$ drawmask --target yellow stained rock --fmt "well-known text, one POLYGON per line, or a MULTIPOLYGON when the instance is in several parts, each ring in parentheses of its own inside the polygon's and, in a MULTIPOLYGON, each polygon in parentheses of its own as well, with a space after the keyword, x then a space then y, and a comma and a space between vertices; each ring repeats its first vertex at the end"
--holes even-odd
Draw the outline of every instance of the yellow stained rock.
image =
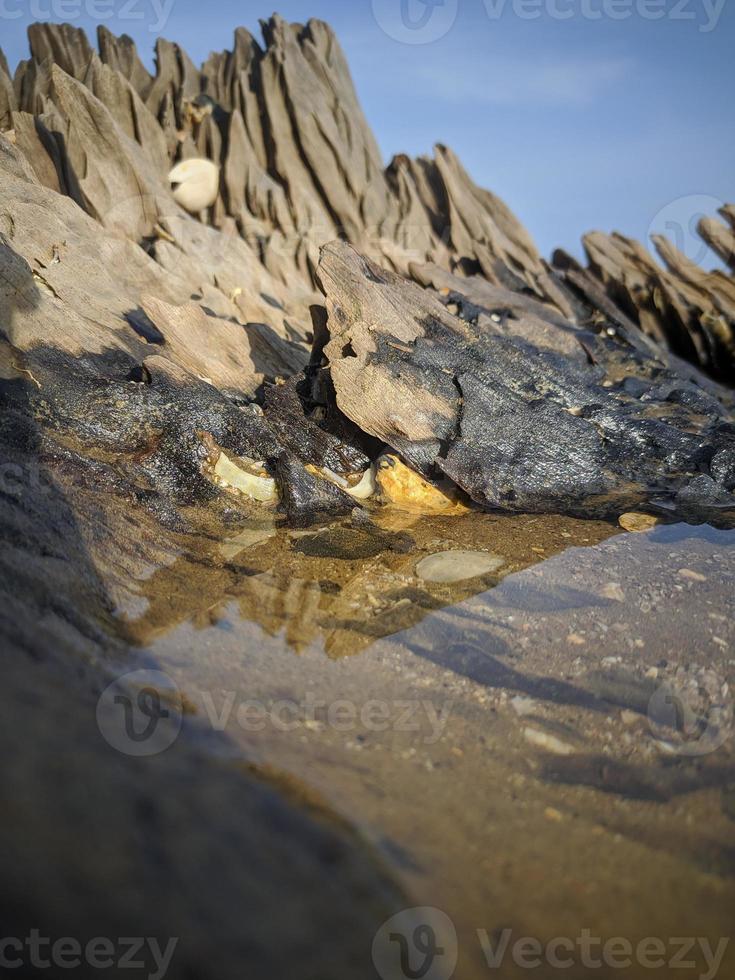
POLYGON ((405 510, 425 514, 463 514, 469 512, 469 507, 461 501, 459 492, 449 481, 442 487, 430 483, 392 454, 385 454, 378 459, 376 481, 383 501, 405 510))
POLYGON ((643 532, 651 529, 660 524, 660 519, 652 515, 638 512, 629 512, 620 516, 618 523, 624 529, 631 532, 643 532))

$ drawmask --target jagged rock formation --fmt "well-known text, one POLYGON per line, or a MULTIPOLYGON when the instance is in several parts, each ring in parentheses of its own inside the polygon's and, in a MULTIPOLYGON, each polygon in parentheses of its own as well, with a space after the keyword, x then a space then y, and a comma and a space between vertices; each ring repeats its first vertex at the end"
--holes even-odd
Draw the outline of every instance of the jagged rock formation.
MULTIPOLYGON (((572 258, 559 249, 553 257, 554 264, 569 286, 604 316, 624 317, 623 323, 640 328, 645 334, 716 376, 732 381, 735 377, 735 279, 720 270, 706 272, 690 260, 662 235, 652 237, 665 268, 661 267, 639 243, 620 234, 606 235, 596 232, 583 237, 590 268, 584 269, 572 258)), ((698 226, 702 237, 732 268, 735 245, 735 214, 729 205, 720 210, 728 225, 714 219, 703 219, 698 226)))
MULTIPOLYGON (((669 268, 664 272, 638 243, 594 233, 585 238, 589 269, 558 252, 551 266, 542 260, 525 230, 499 199, 474 185, 451 150, 438 146, 433 160, 396 157, 385 171, 336 40, 325 24, 289 25, 276 16, 263 26, 265 48, 240 29, 232 52, 212 56, 199 70, 178 46, 159 40, 155 78, 145 70, 130 39, 99 31, 99 54, 77 28, 40 24, 30 27, 31 56, 0 89, 6 137, 0 136, 0 310, 5 338, 38 388, 27 400, 55 431, 84 442, 87 451, 117 452, 127 480, 177 506, 207 499, 243 481, 265 499, 278 497, 292 521, 309 520, 317 510, 345 514, 370 480, 367 472, 379 437, 427 477, 446 473, 480 505, 523 510, 581 510, 603 500, 610 511, 655 495, 678 499, 696 475, 715 483, 698 489, 703 507, 730 493, 729 441, 715 436, 727 424, 727 395, 694 368, 686 368, 668 346, 713 370, 729 363, 735 284, 724 272, 703 273, 661 238, 656 243, 669 268), (208 211, 192 216, 178 205, 166 178, 173 163, 204 156, 221 168, 221 191, 208 211), (387 348, 373 349, 374 288, 365 293, 360 270, 382 282, 378 266, 414 279, 424 290, 394 279, 395 297, 383 311, 387 348), (426 363, 413 363, 412 305, 445 331, 428 330, 435 351, 426 363), (320 247, 346 237, 370 261, 334 277, 335 245, 318 268, 320 247), (468 359, 481 363, 483 394, 471 409, 468 359), (389 345, 406 332, 404 389, 396 389, 399 356, 389 345), (383 357, 393 377, 369 395, 370 378, 383 357), (396 401, 403 405, 401 428, 376 418, 396 401), (269 381, 293 377, 288 400, 267 391, 269 381), (460 431, 471 423, 478 431, 469 457, 460 431), (297 380, 313 346, 309 378, 297 380), (590 438, 583 465, 577 439, 590 438), (322 291, 328 292, 329 324, 324 320, 322 291), (494 446, 495 435, 508 424, 508 438, 494 446), (239 407, 255 400, 264 406, 244 412, 239 407), (304 411, 321 414, 321 429, 304 411), (542 461, 556 458, 553 475, 542 461)), ((725 228, 704 222, 703 232, 726 257, 731 243, 725 228)))
MULTIPOLYGON (((724 272, 704 273, 664 240, 656 240, 665 270, 634 240, 594 233, 584 239, 590 265, 585 269, 560 251, 550 265, 542 259, 524 228, 496 196, 475 186, 452 151, 439 145, 433 158, 395 157, 386 169, 358 102, 344 57, 330 27, 318 21, 291 25, 276 16, 263 25, 264 47, 244 29, 237 29, 233 51, 212 55, 199 70, 178 45, 158 40, 155 77, 145 69, 131 40, 100 28, 98 54, 82 32, 68 25, 35 24, 30 29, 31 59, 20 64, 11 83, 5 59, 0 60, 0 129, 10 133, 42 184, 71 198, 107 229, 144 245, 158 264, 197 288, 188 290, 223 315, 268 323, 284 338, 297 342, 310 332, 305 311, 314 288, 319 246, 343 236, 375 261, 406 275, 414 264, 432 263, 448 272, 482 275, 490 284, 509 287, 550 305, 573 323, 614 314, 714 374, 732 378, 735 284, 724 272), (221 188, 215 205, 192 226, 173 199, 164 179, 173 163, 198 155, 220 166, 221 188), (248 268, 247 282, 231 287, 233 262, 248 268), (280 318, 266 296, 284 302, 288 295, 289 313, 280 318)), ((735 213, 730 205, 722 213, 727 225, 710 218, 702 222, 701 233, 727 264, 733 262, 735 213)))
MULTIPOLYGON (((309 332, 303 313, 314 285, 319 246, 343 236, 370 257, 405 275, 414 263, 433 263, 448 272, 482 275, 490 284, 510 287, 549 304, 573 323, 613 314, 716 375, 733 379, 735 284, 724 272, 703 273, 663 238, 655 242, 666 268, 659 266, 641 245, 620 235, 589 234, 584 241, 590 265, 585 269, 561 251, 548 263, 541 258, 529 236, 501 200, 472 182, 451 150, 438 145, 433 158, 395 157, 386 169, 358 102, 345 59, 330 28, 319 21, 291 25, 276 16, 263 25, 264 47, 244 29, 237 29, 233 51, 212 55, 199 70, 178 45, 158 40, 155 77, 145 69, 131 40, 100 28, 98 54, 81 31, 67 25, 34 24, 29 31, 32 58, 19 64, 12 82, 5 59, 0 59, 0 129, 11 133, 42 184, 69 196, 108 229, 144 245, 162 268, 178 273, 223 315, 264 321, 289 340, 303 339, 309 332), (193 231, 173 201, 164 176, 175 162, 197 156, 209 158, 221 168, 220 197, 193 231), (262 297, 283 299, 284 286, 294 309, 281 319, 262 297), (249 267, 248 284, 230 287, 232 262, 249 267)), ((735 211, 729 205, 721 210, 726 224, 711 218, 701 222, 701 235, 732 269, 735 240, 735 211)))

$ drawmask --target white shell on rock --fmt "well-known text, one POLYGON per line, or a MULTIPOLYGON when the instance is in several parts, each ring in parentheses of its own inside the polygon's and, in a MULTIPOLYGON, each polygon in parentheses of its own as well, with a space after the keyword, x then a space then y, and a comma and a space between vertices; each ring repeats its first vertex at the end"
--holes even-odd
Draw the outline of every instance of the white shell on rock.
POLYGON ((450 584, 473 578, 496 571, 505 564, 505 560, 500 556, 485 552, 457 550, 433 554, 421 560, 416 567, 416 574, 425 581, 438 584, 450 584))
MULTIPOLYGON (((213 472, 223 486, 232 488, 255 500, 262 502, 267 502, 279 499, 277 487, 274 479, 268 476, 262 476, 244 469, 231 460, 224 452, 220 453, 213 472)), ((254 468, 259 468, 260 464, 250 461, 246 461, 254 468)))
POLYGON ((374 495, 376 490, 375 471, 375 467, 371 465, 363 474, 359 481, 353 484, 349 480, 326 467, 319 470, 313 468, 313 472, 325 478, 344 491, 349 495, 356 499, 367 499, 374 495))
POLYGON ((178 185, 173 188, 173 194, 175 201, 191 213, 198 213, 215 204, 219 191, 219 167, 209 160, 202 158, 191 158, 178 163, 169 173, 168 178, 172 185, 178 185))
POLYGON ((351 496, 357 499, 369 499, 376 492, 375 467, 370 467, 365 472, 362 478, 356 485, 347 487, 346 492, 351 496))
POLYGON ((375 476, 375 468, 371 466, 364 473, 359 482, 352 484, 344 478, 326 468, 322 471, 324 475, 342 489, 349 495, 357 499, 367 499, 373 495, 376 489, 375 476))

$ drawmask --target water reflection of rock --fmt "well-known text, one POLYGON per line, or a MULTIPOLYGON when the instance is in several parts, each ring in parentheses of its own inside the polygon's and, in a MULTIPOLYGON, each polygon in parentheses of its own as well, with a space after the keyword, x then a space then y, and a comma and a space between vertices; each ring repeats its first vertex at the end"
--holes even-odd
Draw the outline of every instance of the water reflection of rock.
POLYGON ((460 601, 494 586, 502 577, 576 544, 591 544, 615 532, 609 524, 568 519, 468 514, 463 516, 421 518, 390 511, 370 523, 361 518, 308 531, 289 532, 262 518, 222 539, 199 537, 171 563, 161 567, 139 585, 146 605, 131 603, 125 629, 141 646, 187 620, 202 628, 226 619, 228 606, 235 602, 242 618, 259 624, 271 635, 280 635, 297 652, 319 641, 331 658, 359 653, 377 639, 416 626, 429 612, 460 601), (428 583, 416 575, 416 563, 430 554, 450 549, 468 549, 502 555, 502 568, 454 584, 428 583))

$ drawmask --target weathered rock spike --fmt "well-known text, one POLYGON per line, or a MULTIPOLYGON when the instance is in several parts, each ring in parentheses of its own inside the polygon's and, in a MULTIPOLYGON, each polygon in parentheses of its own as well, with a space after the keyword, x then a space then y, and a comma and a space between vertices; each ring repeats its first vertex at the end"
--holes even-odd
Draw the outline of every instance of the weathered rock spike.
POLYGON ((126 34, 117 36, 102 24, 97 27, 97 35, 99 51, 101 61, 112 69, 122 74, 131 84, 141 99, 145 100, 153 82, 153 78, 141 61, 134 40, 126 34))
POLYGON ((7 130, 12 128, 12 113, 17 107, 13 85, 4 53, 0 50, 0 130, 7 130))
POLYGON ((28 27, 28 36, 32 57, 39 62, 50 60, 68 74, 78 79, 82 78, 94 53, 84 30, 68 24, 36 23, 28 27))
POLYGON ((719 213, 730 225, 735 230, 735 204, 725 204, 719 209, 719 213))
MULTIPOLYGON (((348 238, 369 256, 401 274, 430 262, 447 272, 484 277, 493 287, 532 295, 575 323, 587 316, 636 329, 722 375, 732 370, 735 286, 723 273, 703 276, 678 259, 660 266, 645 247, 621 234, 584 236, 588 267, 566 263, 559 271, 542 260, 528 232, 498 197, 475 184, 453 151, 439 143, 432 158, 396 156, 385 169, 377 142, 363 114, 344 54, 331 28, 320 19, 292 25, 276 14, 262 22, 263 46, 243 27, 235 31, 232 52, 211 53, 200 72, 179 46, 160 38, 156 43, 156 76, 146 71, 130 38, 98 28, 100 57, 93 52, 83 32, 68 25, 35 25, 29 33, 33 58, 19 65, 11 86, 0 59, 0 127, 10 129, 13 111, 44 118, 36 129, 24 118, 19 125, 25 152, 37 154, 40 180, 56 190, 55 170, 62 170, 58 183, 92 214, 100 214, 75 177, 85 169, 76 149, 67 145, 67 131, 75 125, 51 87, 51 66, 82 83, 112 117, 123 141, 114 136, 117 174, 147 172, 137 197, 156 197, 147 188, 162 185, 172 163, 203 155, 222 168, 223 196, 199 219, 220 228, 231 227, 255 249, 263 270, 285 284, 296 275, 306 291, 313 287, 318 246, 338 236, 348 238), (58 151, 45 160, 38 140, 50 147, 48 135, 58 151)), ((703 237, 733 269, 735 207, 726 205, 720 212, 727 225, 706 218, 700 227, 703 237)), ((92 145, 85 149, 97 170, 110 149, 92 145)), ((148 217, 139 227, 154 230, 148 205, 137 210, 148 217)), ((167 254, 166 244, 155 245, 156 256, 167 254)))
POLYGON ((703 217, 698 224, 697 229, 703 239, 722 260, 726 265, 735 271, 735 230, 717 219, 709 217, 703 217))

